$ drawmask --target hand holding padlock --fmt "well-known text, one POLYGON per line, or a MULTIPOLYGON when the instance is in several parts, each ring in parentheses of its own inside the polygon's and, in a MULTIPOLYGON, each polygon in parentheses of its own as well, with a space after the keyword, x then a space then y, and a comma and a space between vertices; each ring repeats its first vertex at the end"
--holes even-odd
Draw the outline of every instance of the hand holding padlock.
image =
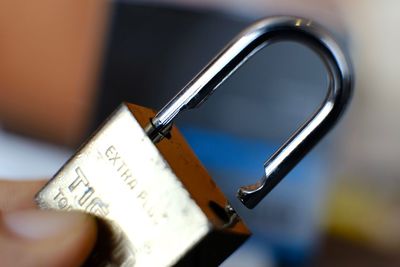
POLYGON ((157 114, 146 108, 131 104, 123 104, 117 110, 92 137, 62 168, 37 196, 39 207, 66 210, 81 210, 106 219, 119 243, 115 253, 121 256, 118 265, 129 266, 214 266, 219 264, 247 239, 250 232, 212 180, 177 129, 172 124, 174 118, 183 110, 194 108, 201 104, 225 79, 254 53, 273 42, 284 40, 299 41, 316 51, 325 64, 329 77, 328 93, 322 105, 264 165, 264 177, 256 184, 240 188, 238 195, 243 204, 252 209, 284 177, 336 123, 351 97, 352 79, 349 63, 336 43, 321 27, 308 20, 291 17, 273 17, 259 21, 242 32, 157 114))

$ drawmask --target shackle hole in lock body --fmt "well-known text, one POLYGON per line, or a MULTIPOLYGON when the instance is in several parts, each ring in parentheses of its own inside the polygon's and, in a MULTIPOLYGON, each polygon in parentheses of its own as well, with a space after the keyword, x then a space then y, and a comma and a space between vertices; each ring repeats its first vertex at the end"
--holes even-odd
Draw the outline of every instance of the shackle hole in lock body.
POLYGON ((261 49, 273 43, 283 41, 292 41, 299 42, 310 48, 317 53, 324 64, 329 77, 328 84, 328 91, 324 100, 319 108, 303 125, 299 127, 279 149, 264 163, 264 176, 255 184, 241 187, 238 192, 239 199, 247 208, 254 208, 312 148, 331 130, 343 113, 351 97, 353 84, 351 67, 343 52, 334 40, 317 24, 307 19, 285 16, 281 16, 260 20, 243 31, 230 43, 192 80, 169 102, 159 111, 146 128, 149 138, 155 142, 160 141, 163 136, 167 136, 173 119, 182 111, 198 107, 214 92, 218 86, 249 58, 261 49))

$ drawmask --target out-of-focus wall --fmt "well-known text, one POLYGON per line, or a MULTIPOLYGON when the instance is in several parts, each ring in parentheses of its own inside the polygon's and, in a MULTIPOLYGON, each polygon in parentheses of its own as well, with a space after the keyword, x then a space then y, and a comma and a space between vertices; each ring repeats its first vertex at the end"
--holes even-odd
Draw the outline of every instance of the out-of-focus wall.
POLYGON ((350 1, 343 10, 346 18, 351 40, 351 51, 354 62, 356 77, 356 95, 350 115, 351 119, 348 125, 351 130, 344 139, 345 143, 346 153, 350 160, 346 167, 362 173, 367 177, 372 176, 378 176, 380 180, 386 176, 399 177, 398 182, 400 182, 400 169, 398 165, 400 156, 400 124, 398 120, 400 109, 398 102, 400 95, 400 53, 399 48, 400 38, 399 17, 400 1, 350 1))
POLYGON ((341 138, 341 147, 338 152, 337 166, 340 178, 332 196, 332 205, 328 223, 331 230, 337 233, 360 240, 369 240, 370 245, 386 250, 399 251, 400 237, 400 127, 399 119, 400 109, 398 102, 400 95, 400 53, 399 48, 400 38, 399 17, 400 2, 392 0, 382 1, 338 1, 345 22, 351 46, 350 50, 353 60, 356 77, 356 83, 354 99, 345 123, 345 130, 341 138))
POLYGON ((12 125, 16 130, 29 129, 31 133, 46 139, 55 139, 68 144, 82 134, 85 128, 84 124, 91 113, 89 109, 88 101, 93 101, 92 94, 100 60, 100 51, 104 43, 104 33, 107 20, 108 2, 103 0, 63 0, 23 1, 0 1, 0 121, 4 126, 12 125))
POLYGON ((263 17, 269 15, 296 15, 314 19, 330 26, 330 28, 340 29, 341 26, 337 6, 337 0, 326 0, 322 1, 314 0, 302 0, 298 1, 282 0, 200 0, 129 0, 132 2, 145 2, 164 3, 182 6, 190 6, 198 9, 205 8, 212 8, 235 13, 239 15, 254 17, 263 17))

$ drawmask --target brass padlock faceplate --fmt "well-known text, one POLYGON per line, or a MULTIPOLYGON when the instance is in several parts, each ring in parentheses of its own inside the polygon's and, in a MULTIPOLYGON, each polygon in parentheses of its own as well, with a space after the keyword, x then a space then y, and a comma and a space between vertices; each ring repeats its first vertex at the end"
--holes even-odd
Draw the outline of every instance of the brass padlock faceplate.
POLYGON ((228 201, 209 176, 176 127, 171 130, 172 138, 154 145, 147 136, 143 128, 155 114, 152 110, 129 104, 123 104, 92 137, 61 169, 38 194, 36 198, 38 204, 41 208, 62 210, 81 210, 106 219, 113 228, 113 233, 120 241, 116 253, 123 256, 118 265, 127 266, 215 266, 219 264, 249 237, 250 233, 242 221, 233 214, 223 214, 228 201))

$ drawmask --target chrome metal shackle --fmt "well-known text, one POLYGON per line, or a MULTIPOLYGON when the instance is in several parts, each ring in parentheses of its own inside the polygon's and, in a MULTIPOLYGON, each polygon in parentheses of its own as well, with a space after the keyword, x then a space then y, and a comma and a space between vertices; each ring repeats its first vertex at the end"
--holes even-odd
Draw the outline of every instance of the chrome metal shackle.
POLYGON ((258 51, 272 43, 289 40, 299 42, 309 47, 316 52, 324 63, 329 77, 327 95, 319 108, 264 164, 264 176, 255 184, 241 187, 238 191, 238 197, 245 206, 249 208, 255 207, 283 178, 326 134, 335 124, 341 116, 352 95, 352 72, 349 62, 338 45, 321 26, 307 19, 287 16, 278 16, 260 20, 243 31, 233 40, 192 80, 169 102, 158 112, 146 129, 150 138, 156 142, 166 135, 174 118, 183 110, 195 108, 207 99, 220 84, 234 72, 237 68, 258 51))

